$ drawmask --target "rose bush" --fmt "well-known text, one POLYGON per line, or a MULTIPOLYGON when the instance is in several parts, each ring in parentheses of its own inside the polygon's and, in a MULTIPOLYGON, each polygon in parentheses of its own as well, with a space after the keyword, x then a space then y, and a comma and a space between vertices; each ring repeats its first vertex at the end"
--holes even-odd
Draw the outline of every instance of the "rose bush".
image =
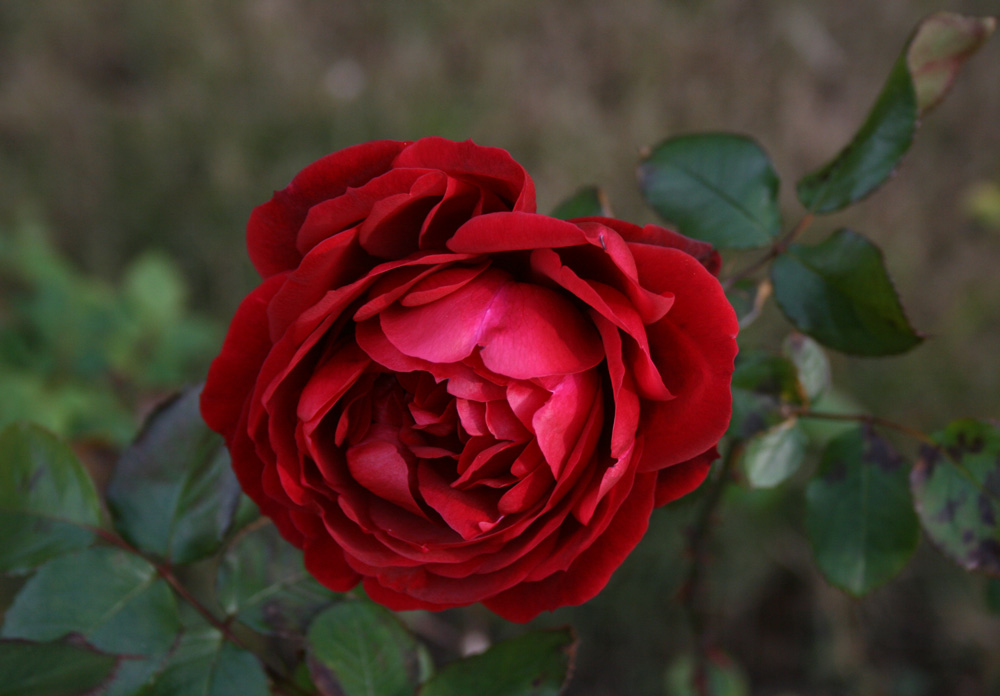
POLYGON ((241 486, 290 542, 302 548, 309 572, 332 589, 346 592, 360 581, 371 598, 393 609, 441 609, 480 602, 507 619, 525 622, 544 610, 582 602, 596 594, 645 532, 652 509, 691 491, 703 481, 730 418, 736 319, 716 279, 720 258, 709 246, 661 228, 596 217, 567 222, 536 214, 533 181, 504 150, 428 137, 412 143, 381 141, 348 148, 311 164, 249 218, 248 253, 264 280, 239 307, 202 393, 202 413, 211 427, 225 436, 241 486))

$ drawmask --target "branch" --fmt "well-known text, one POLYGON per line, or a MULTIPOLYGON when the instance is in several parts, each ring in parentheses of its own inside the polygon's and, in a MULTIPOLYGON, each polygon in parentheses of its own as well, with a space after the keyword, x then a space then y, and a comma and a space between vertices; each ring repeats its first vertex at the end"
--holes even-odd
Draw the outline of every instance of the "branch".
POLYGON ((792 230, 779 240, 774 242, 766 254, 748 266, 730 276, 722 283, 724 290, 728 291, 739 281, 751 275, 787 250, 788 246, 804 232, 811 224, 814 218, 813 213, 807 213, 792 230))

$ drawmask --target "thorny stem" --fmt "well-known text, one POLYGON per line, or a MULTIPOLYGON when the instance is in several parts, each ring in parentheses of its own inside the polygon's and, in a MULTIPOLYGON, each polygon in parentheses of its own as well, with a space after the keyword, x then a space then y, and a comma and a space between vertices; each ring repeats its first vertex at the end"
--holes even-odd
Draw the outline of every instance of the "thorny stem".
POLYGON ((685 608, 694 639, 694 686, 698 696, 710 696, 709 691, 706 652, 710 646, 707 633, 708 615, 703 596, 704 571, 707 565, 711 529, 722 494, 731 478, 732 471, 743 450, 743 442, 734 442, 729 445, 719 473, 707 493, 688 540, 689 570, 680 591, 680 598, 685 608))
POLYGON ((724 289, 728 291, 739 281, 751 275, 760 269, 787 250, 788 246, 804 232, 811 224, 814 218, 813 213, 808 213, 800 219, 797 225, 783 237, 772 244, 771 248, 760 258, 748 266, 725 279, 722 284, 724 289))
POLYGON ((811 411, 805 408, 793 408, 787 410, 787 415, 802 418, 808 418, 839 421, 846 421, 864 423, 870 426, 875 426, 893 430, 904 434, 935 449, 939 449, 939 445, 932 440, 926 433, 910 427, 881 417, 865 414, 848 414, 811 411))
MULTIPOLYGON (((228 621, 220 620, 185 587, 174 573, 170 565, 149 558, 138 549, 118 535, 101 528, 91 527, 92 531, 105 542, 142 558, 151 564, 157 572, 173 589, 179 596, 196 610, 205 620, 222 634, 224 638, 242 649, 253 652, 231 629, 228 621)), ((308 696, 309 693, 290 681, 282 675, 280 670, 268 664, 267 669, 275 683, 274 688, 280 693, 308 696)))

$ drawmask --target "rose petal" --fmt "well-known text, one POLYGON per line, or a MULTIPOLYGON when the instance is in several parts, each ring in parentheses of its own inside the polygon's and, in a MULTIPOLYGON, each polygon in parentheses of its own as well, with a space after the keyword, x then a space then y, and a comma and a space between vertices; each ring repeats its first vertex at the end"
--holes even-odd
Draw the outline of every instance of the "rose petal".
POLYGON ((659 507, 688 494, 700 486, 709 473, 712 463, 718 456, 718 449, 714 446, 705 452, 690 460, 657 471, 655 506, 659 507))

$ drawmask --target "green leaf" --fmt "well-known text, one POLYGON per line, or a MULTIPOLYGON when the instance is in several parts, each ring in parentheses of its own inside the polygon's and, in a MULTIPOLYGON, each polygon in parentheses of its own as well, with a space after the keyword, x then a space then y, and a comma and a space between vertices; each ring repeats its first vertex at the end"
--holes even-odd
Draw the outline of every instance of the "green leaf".
POLYGON ((783 405, 801 405, 806 402, 802 386, 799 382, 795 366, 789 359, 764 352, 751 350, 743 352, 738 356, 732 380, 733 413, 727 433, 740 439, 748 438, 784 420, 780 410, 783 405))
POLYGON ((917 27, 906 52, 906 61, 915 86, 918 110, 921 116, 942 101, 962 64, 972 56, 986 41, 996 28, 996 17, 971 17, 948 12, 938 12, 924 19, 917 27))
POLYGON ((748 279, 744 279, 739 281, 726 291, 727 298, 734 309, 739 321, 739 328, 743 330, 752 324, 760 315, 767 300, 772 293, 772 288, 769 280, 758 281, 748 279))
POLYGON ((797 370, 799 382, 802 386, 809 401, 809 403, 821 397, 830 385, 831 379, 831 369, 828 357, 817 343, 808 337, 794 332, 788 336, 783 344, 783 352, 793 363, 797 370))
POLYGON ((55 559, 42 566, 26 583, 7 612, 2 631, 2 637, 45 641, 71 634, 81 634, 98 649, 114 653, 136 655, 152 655, 164 653, 173 642, 179 627, 176 602, 167 584, 147 561, 133 554, 107 547, 96 547, 55 559))
POLYGON ((946 13, 931 16, 919 24, 893 67, 885 84, 866 120, 849 144, 827 164, 805 176, 796 184, 799 201, 813 213, 827 213, 837 211, 870 194, 888 179, 912 143, 919 118, 942 99, 961 64, 979 48, 993 30, 996 22, 990 18, 981 19, 946 13))
POLYGON ((743 136, 722 133, 685 135, 665 140, 643 159, 638 171, 640 188, 647 201, 664 219, 678 226, 680 233, 724 248, 751 248, 769 245, 780 232, 781 220, 777 199, 779 180, 766 154, 753 140, 743 136))
POLYGON ((473 694, 477 696, 555 696, 561 692, 571 672, 576 649, 576 640, 570 628, 535 631, 498 644, 483 653, 448 664, 419 691, 419 696, 467 696, 473 694))
POLYGON ((727 654, 714 651, 705 657, 704 682, 704 689, 699 689, 697 684, 696 663, 693 657, 686 655, 674 661, 667 672, 666 683, 667 696, 749 696, 750 692, 744 673, 727 654))
POLYGON ((893 578, 909 561, 919 542, 919 529, 907 486, 907 473, 900 458, 885 441, 869 429, 854 428, 831 441, 824 452, 819 470, 806 489, 806 528, 821 571, 830 583, 856 596, 865 594, 893 578))
POLYGON ((942 552, 967 570, 983 572, 1000 577, 1000 432, 997 425, 974 420, 958 420, 931 436, 936 447, 924 446, 911 474, 910 480, 917 511, 924 528, 933 542, 942 552))
POLYGON ((172 653, 163 671, 148 685, 139 692, 137 696, 268 696, 270 692, 266 675, 258 659, 251 653, 224 640, 219 632, 213 629, 204 629, 185 634, 176 651, 172 653))
POLYGON ((220 564, 217 582, 217 598, 227 617, 233 617, 260 633, 279 635, 302 635, 314 616, 338 596, 321 585, 306 572, 300 551, 284 540, 272 524, 244 533, 225 554, 220 564))
POLYGON ((343 693, 347 696, 412 696, 417 686, 420 669, 420 663, 416 641, 390 611, 367 601, 348 601, 334 606, 320 614, 313 622, 308 633, 308 660, 312 678, 323 693, 343 693))
POLYGON ((0 696, 95 696, 104 692, 104 687, 115 672, 121 660, 119 656, 104 654, 77 640, 41 643, 13 640, 0 640, 0 696))
POLYGON ((95 540, 93 529, 101 524, 100 505, 92 480, 69 448, 47 432, 34 426, 13 424, 0 433, 0 571, 20 571, 29 569, 59 555, 88 546, 95 540))
POLYGON ((612 213, 605 194, 601 189, 595 186, 588 186, 580 189, 567 199, 561 202, 552 212, 552 217, 564 220, 587 217, 610 217, 612 213))
POLYGON ((124 538, 142 550, 168 559, 174 563, 187 563, 206 557, 217 550, 231 525, 240 499, 240 489, 229 463, 228 453, 221 438, 205 426, 199 411, 199 388, 191 389, 160 407, 150 418, 137 439, 124 453, 107 489, 108 504, 113 514, 116 527, 124 538))
POLYGON ((799 426, 796 419, 792 418, 752 437, 747 443, 742 460, 748 483, 753 488, 771 488, 785 481, 799 469, 803 460, 808 442, 808 438, 799 426))
POLYGON ((869 356, 877 356, 901 353, 916 347, 923 339, 910 325, 885 268, 881 251, 864 237, 848 229, 840 229, 815 247, 795 243, 772 263, 771 276, 777 303, 791 323, 798 329, 827 346, 845 353, 869 356))

